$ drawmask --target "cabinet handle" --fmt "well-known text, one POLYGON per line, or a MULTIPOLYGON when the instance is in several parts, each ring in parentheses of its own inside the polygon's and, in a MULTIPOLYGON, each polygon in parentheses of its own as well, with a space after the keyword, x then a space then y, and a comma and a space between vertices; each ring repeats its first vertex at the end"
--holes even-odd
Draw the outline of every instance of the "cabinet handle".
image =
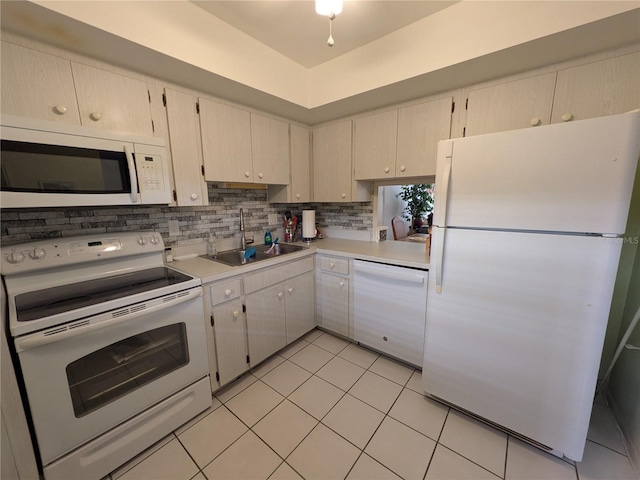
POLYGON ((278 294, 278 298, 283 298, 283 292, 279 292, 278 294))
POLYGON ((346 197, 346 193, 342 193, 341 196, 342 199, 345 199, 346 197))
POLYGON ((232 292, 232 290, 231 289, 227 289, 225 292, 225 296, 230 296, 232 292))
POLYGON ((531 126, 539 126, 541 123, 541 119, 537 117, 533 117, 530 122, 531 126))
POLYGON ((238 318, 240 314, 241 313, 237 310, 236 309, 233 313, 234 318, 238 318))
POLYGON ((89 116, 91 120, 95 121, 99 121, 102 117, 101 113, 99 112, 91 112, 89 116))
POLYGON ((197 193, 192 193, 190 196, 191 200, 197 200, 199 196, 198 195, 197 193))
POLYGON ((335 263, 331 262, 329 265, 331 269, 334 269, 335 265, 335 263))
POLYGON ((344 281, 340 281, 339 284, 340 287, 344 287, 344 283, 345 285, 344 281))
POLYGON ((385 167, 384 170, 385 173, 389 173, 390 172, 390 168, 389 167, 385 167))
POLYGON ((288 293, 292 294, 294 291, 294 287, 293 289, 292 287, 288 289, 288 293))
POLYGON ((301 194, 299 193, 294 196, 298 199, 302 198, 301 197, 301 194))
POLYGON ((258 175, 258 176, 261 180, 263 178, 263 174, 261 171, 258 175))
POLYGON ((563 122, 567 122, 573 120, 573 115, 569 113, 563 114, 561 118, 563 122))
POLYGON ((64 105, 57 105, 53 107, 54 113, 61 115, 65 114, 67 111, 67 107, 64 105))
POLYGON ((250 173, 249 171, 245 171, 244 175, 245 175, 246 178, 249 178, 250 177, 250 173))
POLYGON ((400 167, 400 171, 403 172, 405 172, 406 168, 405 165, 401 165, 400 167))

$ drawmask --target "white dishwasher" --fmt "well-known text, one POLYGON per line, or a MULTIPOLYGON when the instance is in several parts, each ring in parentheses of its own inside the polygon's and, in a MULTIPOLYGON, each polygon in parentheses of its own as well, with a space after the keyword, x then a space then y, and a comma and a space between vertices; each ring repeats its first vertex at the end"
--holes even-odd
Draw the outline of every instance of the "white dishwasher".
POLYGON ((390 265, 360 260, 354 260, 354 339, 360 343, 422 368, 427 296, 428 270, 390 265))

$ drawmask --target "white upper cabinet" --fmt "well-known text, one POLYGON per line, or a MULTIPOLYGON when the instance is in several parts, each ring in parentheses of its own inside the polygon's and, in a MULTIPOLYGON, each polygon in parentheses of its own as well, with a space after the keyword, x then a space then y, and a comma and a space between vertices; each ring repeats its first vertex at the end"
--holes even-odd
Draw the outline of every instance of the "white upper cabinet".
POLYGON ((555 123, 623 113, 640 107, 640 52, 634 53, 559 71, 558 73, 551 122, 555 123))
POLYGON ((254 182, 254 175, 252 161, 251 120, 250 112, 228 105, 202 98, 199 98, 200 114, 200 124, 206 181, 219 182, 254 182))
POLYGON ((556 77, 556 72, 551 73, 470 91, 467 104, 467 114, 465 136, 469 136, 516 129, 532 127, 549 124, 550 120, 556 77))
POLYGON ((72 62, 72 68, 82 126, 87 126, 148 136, 153 136, 153 129, 150 108, 148 85, 143 81, 72 62))
POLYGON ((291 124, 289 142, 290 150, 290 184, 285 186, 281 185, 270 185, 268 191, 268 198, 270 203, 303 203, 312 201, 310 161, 310 129, 291 124))
POLYGON ((397 178, 428 176, 435 176, 436 168, 437 145, 440 140, 450 139, 453 98, 447 97, 441 99, 406 107, 400 108, 398 114, 397 154, 395 174, 397 178))
POLYGON ((355 121, 354 160, 355 180, 388 179, 427 176, 435 175, 435 166, 438 141, 450 138, 453 97, 447 97, 442 99, 405 107, 360 118, 355 121))
POLYGON ((196 99, 192 96, 166 87, 164 92, 170 143, 175 188, 176 192, 175 200, 178 206, 208 205, 207 188, 202 171, 202 161, 200 152, 198 148, 199 140, 197 132, 198 126, 196 110, 196 99))
POLYGON ((355 119, 354 138, 354 179, 359 180, 394 178, 396 173, 396 149, 398 122, 398 110, 393 110, 355 119))
POLYGON ((71 66, 71 62, 65 59, 26 48, 2 41, 1 53, 2 57, 1 80, 1 107, 2 113, 46 120, 63 122, 71 124, 80 125, 80 119, 71 66))
POLYGON ((313 129, 313 156, 314 202, 352 202, 351 192, 352 188, 352 122, 348 120, 337 123, 313 129))
POLYGON ((289 139, 289 124, 278 120, 257 114, 251 112, 251 140, 254 176, 254 182, 258 183, 288 185, 290 180, 289 139))

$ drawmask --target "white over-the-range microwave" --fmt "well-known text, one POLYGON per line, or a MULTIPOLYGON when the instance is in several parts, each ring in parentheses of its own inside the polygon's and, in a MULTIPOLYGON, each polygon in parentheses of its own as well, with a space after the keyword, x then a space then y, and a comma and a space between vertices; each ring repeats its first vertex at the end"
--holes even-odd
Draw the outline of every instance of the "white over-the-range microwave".
POLYGON ((171 192, 168 161, 164 139, 135 136, 92 128, 6 115, 2 115, 0 122, 1 154, 1 169, 0 204, 2 208, 58 207, 121 205, 167 204, 171 203, 171 192))

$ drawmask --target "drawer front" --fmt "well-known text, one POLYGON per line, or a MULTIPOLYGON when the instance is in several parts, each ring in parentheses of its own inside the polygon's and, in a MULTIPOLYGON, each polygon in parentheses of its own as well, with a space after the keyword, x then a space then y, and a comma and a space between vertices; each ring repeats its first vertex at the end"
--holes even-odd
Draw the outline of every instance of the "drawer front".
POLYGON ((321 259, 321 270, 345 275, 349 275, 349 259, 342 258, 338 257, 332 257, 323 256, 321 259))
POLYGON ((273 267, 268 267, 254 273, 245 276, 244 281, 244 293, 248 294, 275 284, 280 283, 293 277, 314 270, 314 262, 313 255, 300 260, 273 267))
POLYGON ((239 278, 220 282, 210 286, 211 304, 216 305, 238 297, 242 294, 241 287, 241 281, 239 278))

